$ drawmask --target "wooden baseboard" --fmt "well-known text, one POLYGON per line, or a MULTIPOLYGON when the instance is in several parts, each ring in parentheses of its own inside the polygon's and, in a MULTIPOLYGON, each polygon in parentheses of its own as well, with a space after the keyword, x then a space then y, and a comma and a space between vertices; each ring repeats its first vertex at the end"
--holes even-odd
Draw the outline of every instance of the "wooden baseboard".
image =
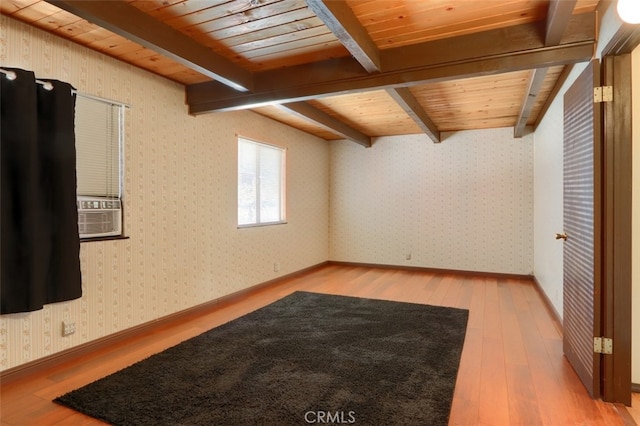
POLYGON ((631 388, 632 392, 636 393, 640 393, 640 384, 636 383, 632 383, 631 388))
POLYGON ((563 322, 561 317, 558 312, 553 305, 550 299, 545 292, 539 282, 535 276, 533 276, 533 281, 535 285, 538 292, 541 296, 545 302, 545 305, 553 320, 555 326, 561 337, 563 336, 563 322))
POLYGON ((167 324, 188 318, 202 315, 233 303, 240 299, 293 278, 298 277, 325 266, 327 262, 320 263, 300 270, 250 287, 166 316, 79 345, 0 372, 0 383, 5 385, 31 374, 35 374, 66 362, 74 361, 81 357, 110 345, 114 345, 139 336, 151 333, 154 329, 158 329, 167 324))
POLYGON ((362 263, 352 262, 334 261, 330 260, 326 264, 333 265, 375 268, 405 270, 408 271, 418 271, 438 274, 461 275, 469 275, 501 279, 531 280, 533 278, 531 275, 488 272, 484 272, 461 270, 456 270, 436 268, 415 266, 401 265, 380 264, 362 263))

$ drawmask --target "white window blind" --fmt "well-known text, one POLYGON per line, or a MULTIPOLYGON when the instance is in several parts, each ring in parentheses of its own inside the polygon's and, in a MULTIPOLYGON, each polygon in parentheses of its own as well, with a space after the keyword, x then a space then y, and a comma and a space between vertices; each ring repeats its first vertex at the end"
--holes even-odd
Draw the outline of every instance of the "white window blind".
POLYGON ((281 223, 285 222, 285 149, 274 146, 239 138, 238 143, 238 227, 281 223))
POLYGON ((105 101, 82 96, 78 96, 76 100, 75 123, 76 148, 77 194, 83 196, 91 196, 115 198, 120 198, 122 189, 121 180, 121 161, 124 109, 124 105, 115 105, 105 101))

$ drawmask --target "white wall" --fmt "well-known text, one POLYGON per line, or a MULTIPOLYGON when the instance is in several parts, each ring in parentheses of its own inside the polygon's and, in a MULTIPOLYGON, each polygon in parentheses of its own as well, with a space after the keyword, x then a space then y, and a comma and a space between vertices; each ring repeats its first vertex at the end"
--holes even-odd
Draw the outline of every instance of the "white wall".
POLYGON ((330 260, 518 274, 531 274, 533 266, 533 175, 532 138, 513 139, 513 129, 491 129, 447 134, 441 144, 433 144, 425 135, 415 135, 378 138, 370 149, 343 141, 332 142, 330 180, 330 260), (410 252, 411 260, 405 260, 410 252))
POLYGON ((632 228, 632 350, 632 382, 640 386, 640 47, 636 47, 632 54, 632 102, 633 162, 632 228))
POLYGON ((0 371, 167 315, 325 261, 328 256, 328 193, 329 147, 325 141, 250 112, 212 114, 194 117, 188 115, 182 86, 1 15, 0 20, 0 63, 4 66, 33 70, 38 77, 56 78, 71 83, 80 91, 132 104, 126 114, 125 227, 129 240, 81 243, 81 260, 84 296, 80 300, 48 305, 38 312, 0 316, 0 371), (288 225, 237 230, 236 226, 237 192, 237 151, 236 134, 287 147, 288 225), (60 331, 62 319, 77 321, 77 334, 63 338, 60 331), (281 264, 280 272, 274 273, 274 261, 281 264))

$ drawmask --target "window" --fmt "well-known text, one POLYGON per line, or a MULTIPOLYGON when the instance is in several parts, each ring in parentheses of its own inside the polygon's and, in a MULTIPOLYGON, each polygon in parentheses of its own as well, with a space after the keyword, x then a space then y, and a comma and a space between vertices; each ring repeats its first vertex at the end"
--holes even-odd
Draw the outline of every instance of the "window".
POLYGON ((269 224, 285 223, 285 149, 271 145, 256 142, 242 138, 238 138, 238 226, 242 227, 269 224))
POLYGON ((121 201, 123 188, 122 179, 123 173, 124 105, 78 93, 76 100, 75 121, 77 189, 78 207, 78 226, 81 239, 117 237, 122 235, 122 205, 121 201))
POLYGON ((81 196, 116 198, 121 198, 122 189, 121 174, 121 163, 122 127, 124 115, 124 106, 111 104, 105 101, 78 95, 76 101, 75 125, 76 139, 77 173, 77 194, 81 196))

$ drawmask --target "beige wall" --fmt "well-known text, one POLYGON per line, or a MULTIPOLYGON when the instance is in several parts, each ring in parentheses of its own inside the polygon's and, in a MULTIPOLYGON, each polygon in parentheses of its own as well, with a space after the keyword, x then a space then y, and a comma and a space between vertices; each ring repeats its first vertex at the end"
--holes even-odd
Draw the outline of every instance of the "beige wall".
POLYGON ((333 142, 331 151, 330 232, 330 260, 518 274, 531 274, 533 265, 533 157, 532 138, 513 139, 513 128, 458 132, 446 134, 442 144, 434 144, 424 135, 399 136, 378 138, 369 150, 345 141, 333 142), (411 254, 411 260, 406 260, 406 254, 411 254))
POLYGON ((632 226, 632 348, 632 382, 640 386, 640 47, 636 47, 632 54, 632 106, 633 162, 632 226))
POLYGON ((0 371, 115 332, 176 312, 303 268, 326 261, 328 256, 328 173, 329 149, 326 142, 250 112, 215 114, 192 117, 187 114, 182 86, 5 17, 0 16, 0 64, 35 71, 38 77, 56 78, 72 84, 80 91, 132 104, 126 115, 125 230, 129 240, 83 243, 81 249, 84 296, 79 300, 49 305, 38 312, 0 316, 0 371), (288 225, 236 230, 236 134, 287 147, 288 225), (60 331, 62 319, 77 321, 77 334, 63 338, 60 331), (274 262, 280 262, 281 271, 274 273, 274 262))

